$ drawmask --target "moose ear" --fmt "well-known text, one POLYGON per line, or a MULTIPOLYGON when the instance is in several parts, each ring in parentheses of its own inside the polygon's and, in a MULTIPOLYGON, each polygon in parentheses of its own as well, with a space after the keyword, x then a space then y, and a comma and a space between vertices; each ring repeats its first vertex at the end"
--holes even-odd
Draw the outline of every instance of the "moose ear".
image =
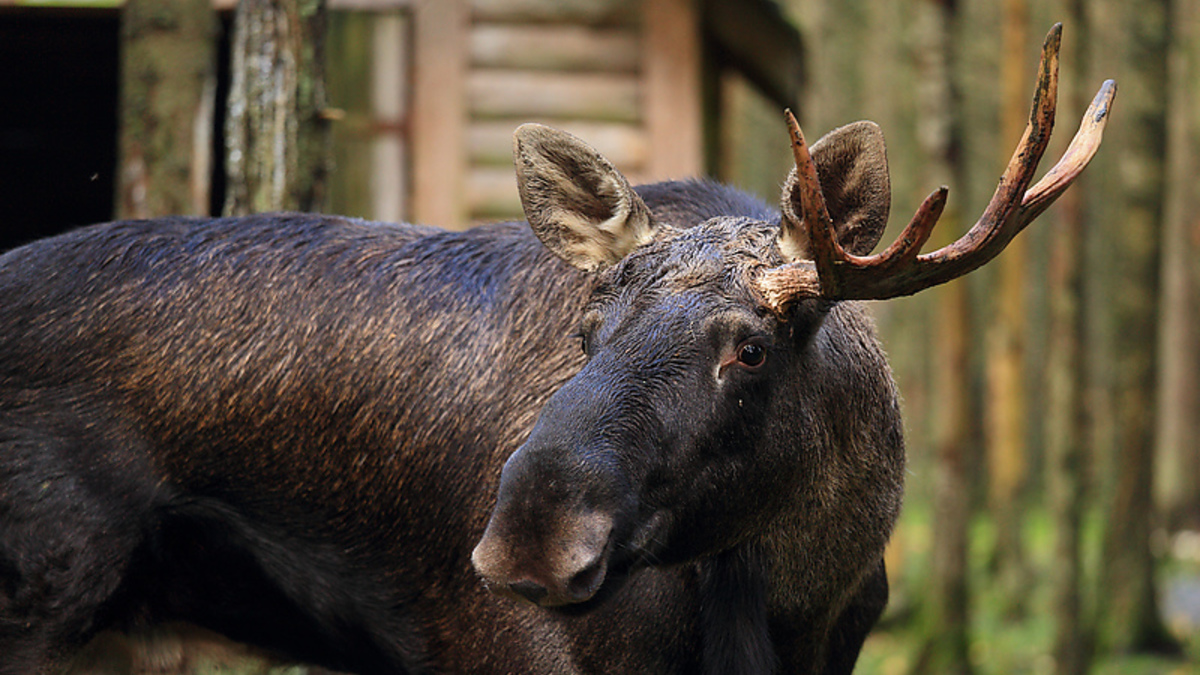
POLYGON ((618 262, 634 249, 652 239, 656 228, 649 210, 627 181, 609 161, 588 145, 568 133, 537 124, 524 124, 514 132, 514 159, 519 192, 525 214, 534 232, 544 245, 569 264, 586 271, 595 271, 618 262))
MULTIPOLYGON (((882 235, 887 223, 891 196, 885 144, 881 129, 874 122, 860 121, 830 131, 812 146, 811 153, 828 213, 836 231, 836 236, 843 249, 852 254, 863 256, 870 254, 882 235)), ((797 173, 793 168, 783 190, 782 207, 785 217, 796 223, 802 222, 797 173)), ((781 237, 780 246, 786 256, 792 259, 809 259, 807 230, 802 228, 791 228, 786 242, 781 237)))

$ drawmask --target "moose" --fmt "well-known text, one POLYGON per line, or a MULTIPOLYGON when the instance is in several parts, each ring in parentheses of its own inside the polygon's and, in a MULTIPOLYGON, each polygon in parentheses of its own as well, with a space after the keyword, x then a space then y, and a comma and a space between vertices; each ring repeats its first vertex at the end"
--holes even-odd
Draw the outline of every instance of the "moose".
POLYGON ((462 232, 293 212, 218 219, 175 217, 94 225, 25 245, 0 256, 0 675, 57 672, 96 633, 182 620, 293 659, 353 673, 849 673, 888 596, 882 552, 900 508, 905 460, 898 395, 861 300, 892 298, 949 281, 985 264, 1068 187, 1098 148, 1116 85, 1104 83, 1060 163, 1030 188, 1054 120, 1059 26, 1046 39, 1030 124, 983 217, 960 241, 920 254, 946 201, 944 187, 929 196, 894 245, 871 256, 887 221, 891 191, 881 131, 871 122, 834 129, 810 148, 789 114, 794 161, 778 211, 734 189, 696 179, 632 187, 613 165, 579 139, 547 127, 525 124, 514 133, 515 168, 527 223, 496 224, 462 232))

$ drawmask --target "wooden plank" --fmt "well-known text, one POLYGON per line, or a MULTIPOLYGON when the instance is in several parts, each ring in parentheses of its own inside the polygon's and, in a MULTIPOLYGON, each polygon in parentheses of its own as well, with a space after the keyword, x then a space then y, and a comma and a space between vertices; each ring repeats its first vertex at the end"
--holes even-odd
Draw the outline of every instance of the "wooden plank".
POLYGON ((549 118, 532 118, 519 121, 479 121, 471 123, 468 135, 469 158, 473 165, 507 166, 511 171, 512 161, 512 137, 514 129, 522 122, 538 122, 572 133, 594 147, 616 165, 622 172, 639 172, 645 167, 648 155, 648 141, 644 130, 637 124, 560 120, 549 118))
POLYGON ((549 73, 513 70, 477 70, 469 73, 467 85, 468 106, 472 115, 481 118, 512 117, 524 119, 536 116, 604 121, 635 121, 640 118, 639 79, 632 74, 588 73, 549 73))
POLYGON ((453 228, 467 225, 462 186, 466 167, 465 138, 465 81, 467 70, 468 8, 464 0, 423 0, 413 11, 414 65, 412 115, 412 151, 412 182, 411 219, 417 222, 453 228))
POLYGON ((653 181, 701 175, 704 169, 702 135, 700 25, 695 3, 691 0, 643 0, 643 52, 644 84, 643 115, 650 142, 650 158, 646 176, 653 181))
POLYGON ((524 218, 516 183, 514 170, 510 167, 475 167, 470 170, 467 177, 467 201, 470 215, 473 221, 520 220, 524 218))
POLYGON ((471 32, 471 61, 474 66, 494 68, 569 71, 601 71, 633 73, 639 68, 638 33, 632 28, 600 28, 576 24, 555 24, 545 25, 476 23, 471 32))
POLYGON ((598 25, 630 24, 636 22, 639 0, 471 0, 472 17, 477 21, 494 21, 577 22, 598 25))
POLYGON ((375 119, 389 126, 393 130, 379 135, 372 141, 370 178, 372 205, 372 217, 379 220, 398 222, 406 218, 408 195, 407 155, 408 138, 399 130, 403 129, 408 107, 407 101, 409 64, 409 33, 408 18, 404 13, 390 12, 374 16, 371 104, 375 119))

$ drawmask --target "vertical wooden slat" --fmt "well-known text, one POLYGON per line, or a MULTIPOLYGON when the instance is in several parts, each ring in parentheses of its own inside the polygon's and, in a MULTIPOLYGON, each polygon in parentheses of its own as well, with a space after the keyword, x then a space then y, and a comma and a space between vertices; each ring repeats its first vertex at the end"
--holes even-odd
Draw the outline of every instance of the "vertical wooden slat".
POLYGON ((414 70, 412 118, 413 185, 411 219, 417 222, 458 229, 466 225, 466 211, 462 188, 466 169, 464 135, 466 119, 464 93, 468 51, 469 14, 464 0, 426 0, 416 5, 414 13, 414 70))
MULTIPOLYGON (((374 23, 374 59, 372 71, 372 106, 375 117, 386 122, 398 123, 404 120, 407 113, 408 33, 407 17, 398 13, 388 13, 377 17, 374 23)), ((407 134, 392 132, 376 138, 371 149, 371 178, 372 216, 376 219, 395 222, 405 219, 407 198, 406 151, 407 134)))
POLYGON ((694 0, 645 0, 643 7, 643 65, 645 74, 642 93, 644 120, 650 141, 650 153, 646 177, 653 180, 695 176, 703 172, 702 122, 700 81, 700 39, 698 11, 694 0))

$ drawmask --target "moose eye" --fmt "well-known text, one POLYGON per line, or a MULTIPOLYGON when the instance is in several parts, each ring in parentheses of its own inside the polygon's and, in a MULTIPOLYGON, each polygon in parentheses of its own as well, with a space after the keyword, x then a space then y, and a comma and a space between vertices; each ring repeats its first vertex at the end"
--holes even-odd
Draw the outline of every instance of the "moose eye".
POLYGON ((587 356, 588 350, 587 336, 583 331, 579 331, 569 336, 572 340, 576 341, 581 351, 587 356))
POLYGON ((766 350, 760 343, 748 341, 740 345, 737 350, 737 360, 739 364, 745 368, 755 370, 759 368, 764 364, 766 357, 766 350))

